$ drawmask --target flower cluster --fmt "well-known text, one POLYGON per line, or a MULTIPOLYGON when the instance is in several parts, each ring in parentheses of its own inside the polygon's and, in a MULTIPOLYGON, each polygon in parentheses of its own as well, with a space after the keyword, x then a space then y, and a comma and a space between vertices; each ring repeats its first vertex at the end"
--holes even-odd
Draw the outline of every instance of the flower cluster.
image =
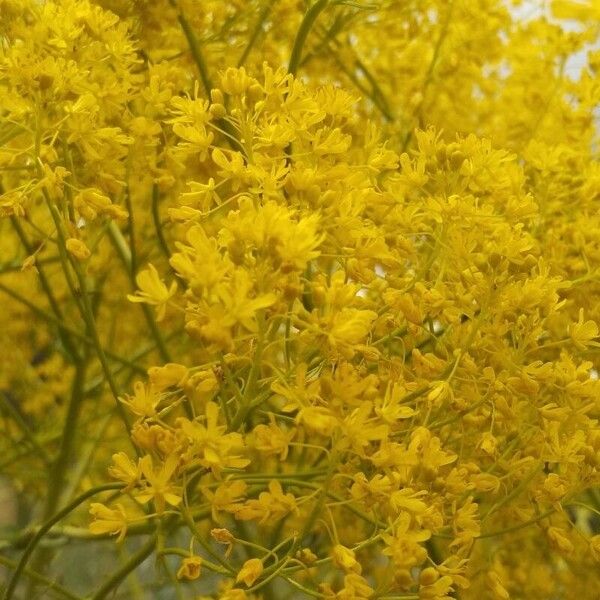
POLYGON ((342 600, 596 597, 600 556, 600 384, 597 371, 600 342, 600 211, 597 108, 600 100, 598 12, 593 2, 554 1, 550 18, 518 20, 500 0, 336 2, 181 0, 0 1, 0 141, 0 291, 8 298, 0 320, 9 341, 2 350, 3 471, 32 498, 34 530, 17 531, 6 547, 27 546, 4 589, 4 599, 34 592, 47 565, 48 547, 35 548, 45 535, 80 541, 111 539, 132 555, 104 582, 97 577, 93 600, 107 597, 152 554, 158 562, 142 594, 229 600, 310 597, 342 600), (573 56, 590 50, 580 73, 569 72, 573 56), (566 18, 579 24, 575 33, 562 26, 566 18))

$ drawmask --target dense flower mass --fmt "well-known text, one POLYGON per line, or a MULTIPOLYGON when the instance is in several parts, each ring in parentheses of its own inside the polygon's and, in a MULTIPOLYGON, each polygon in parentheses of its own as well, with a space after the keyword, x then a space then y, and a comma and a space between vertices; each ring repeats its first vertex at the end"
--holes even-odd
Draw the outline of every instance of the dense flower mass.
POLYGON ((0 273, 2 485, 20 503, 20 514, 0 531, 1 598, 155 598, 246 600, 305 599, 593 599, 599 597, 600 529, 600 171, 599 163, 600 13, 596 1, 555 0, 528 14, 535 2, 473 0, 0 0, 0 273))

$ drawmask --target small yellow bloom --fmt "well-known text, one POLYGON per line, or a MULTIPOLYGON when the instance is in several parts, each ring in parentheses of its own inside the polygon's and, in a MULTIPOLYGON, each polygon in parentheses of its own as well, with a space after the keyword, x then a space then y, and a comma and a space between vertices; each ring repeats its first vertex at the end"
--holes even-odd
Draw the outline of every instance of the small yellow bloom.
POLYGON ((574 545, 568 537, 564 529, 557 527, 549 527, 546 532, 549 540, 550 546, 562 554, 569 555, 574 552, 574 545))
POLYGON ((360 564, 356 559, 354 551, 340 544, 337 544, 333 547, 332 552, 333 560, 336 565, 348 573, 353 572, 360 574, 362 569, 360 564))
POLYGON ((114 465, 108 469, 110 475, 116 479, 125 482, 128 486, 132 486, 139 480, 141 473, 138 465, 136 465, 123 451, 112 455, 114 465))
POLYGON ((563 498, 568 492, 568 488, 564 480, 562 480, 560 476, 554 473, 550 473, 546 478, 543 485, 543 489, 549 499, 553 502, 557 502, 563 498))
POLYGON ((255 520, 260 519, 258 523, 265 523, 268 521, 276 521, 281 519, 291 512, 297 512, 298 509, 295 497, 290 493, 284 493, 281 484, 276 479, 270 482, 268 487, 269 491, 260 493, 258 499, 249 499, 235 514, 235 519, 246 520, 255 520))
POLYGON ((173 363, 168 363, 161 367, 152 367, 148 369, 148 376, 153 387, 159 391, 166 389, 172 386, 176 386, 183 380, 187 373, 187 369, 184 365, 173 363))
POLYGON ((294 436, 295 430, 286 430, 281 427, 272 419, 270 425, 261 424, 257 425, 253 431, 254 437, 254 448, 260 452, 267 456, 276 455, 281 461, 285 460, 288 454, 289 444, 294 436))
POLYGON ((235 539, 229 530, 222 528, 213 528, 210 533, 212 538, 219 543, 226 545, 225 558, 227 558, 231 553, 235 539))
POLYGON ((312 564, 318 559, 317 555, 308 548, 303 548, 297 551, 295 558, 304 564, 308 566, 312 564))
POLYGON ((182 579, 193 580, 198 579, 201 573, 202 558, 198 556, 192 556, 184 558, 178 571, 177 572, 177 578, 181 580, 182 579))
POLYGON ((442 380, 433 383, 430 391, 427 396, 428 402, 435 405, 440 405, 451 393, 451 389, 450 385, 448 381, 442 380))
POLYGON ((26 258, 23 262, 21 267, 21 271, 25 271, 35 267, 37 258, 36 254, 34 253, 26 258))
POLYGON ((599 337, 599 329, 597 324, 593 320, 584 321, 584 309, 580 308, 578 322, 571 325, 569 332, 571 339, 577 348, 581 350, 586 350, 587 347, 600 347, 600 342, 594 340, 599 337))
POLYGON ((180 486, 176 486, 170 481, 177 467, 178 462, 178 458, 173 455, 168 456, 164 464, 158 468, 154 468, 152 459, 148 454, 140 459, 140 468, 146 480, 146 488, 140 492, 136 494, 136 499, 142 502, 154 501, 158 513, 164 512, 166 503, 176 507, 182 499, 180 486))
POLYGON ((218 542, 224 544, 232 544, 235 539, 233 535, 232 535, 230 531, 224 528, 213 528, 210 533, 213 538, 218 542))
POLYGON ((126 534, 128 521, 125 510, 121 504, 116 504, 114 508, 110 508, 101 503, 92 503, 90 506, 90 513, 94 520, 90 523, 89 528, 92 533, 98 535, 108 533, 112 535, 118 535, 117 541, 119 542, 123 540, 126 534))
POLYGON ((89 258, 91 254, 89 249, 84 242, 78 239, 74 238, 70 238, 66 240, 66 244, 67 251, 79 260, 83 261, 89 258))
POLYGON ((143 418, 150 418, 156 416, 156 408, 160 401, 160 397, 156 390, 150 385, 146 386, 140 380, 134 383, 134 394, 131 396, 127 395, 125 399, 120 399, 128 408, 133 414, 143 418))
POLYGON ((252 586, 257 579, 259 578, 263 571, 263 565, 260 559, 255 558, 247 560, 238 573, 236 578, 236 582, 243 582, 248 587, 252 586))
POLYGON ((169 289, 160 277, 156 269, 152 264, 149 264, 147 270, 140 272, 135 279, 139 289, 135 294, 127 294, 128 301, 140 303, 146 303, 157 307, 157 321, 161 321, 165 317, 167 303, 175 294, 177 290, 177 283, 173 281, 169 289))

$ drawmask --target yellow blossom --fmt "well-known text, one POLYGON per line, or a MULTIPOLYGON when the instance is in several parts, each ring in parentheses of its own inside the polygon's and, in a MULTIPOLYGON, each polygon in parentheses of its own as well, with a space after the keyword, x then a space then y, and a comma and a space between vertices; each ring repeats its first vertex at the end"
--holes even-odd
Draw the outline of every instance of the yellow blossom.
POLYGON ((66 248, 73 256, 79 260, 85 260, 90 257, 91 254, 89 249, 84 242, 78 239, 74 238, 70 238, 66 240, 66 248))
POLYGON ((248 560, 243 564, 236 577, 236 582, 243 582, 248 587, 252 586, 261 575, 264 569, 262 561, 259 559, 254 558, 248 560))
POLYGON ((169 289, 160 278, 156 269, 151 263, 147 270, 140 272, 135 279, 139 289, 134 295, 127 295, 128 301, 146 303, 157 307, 157 320, 160 321, 164 318, 166 311, 166 307, 171 298, 175 295, 177 288, 177 284, 173 281, 169 289))
POLYGON ((142 381, 137 381, 134 385, 134 394, 121 400, 128 408, 131 412, 140 417, 144 418, 148 418, 156 416, 156 409, 160 401, 160 396, 157 390, 151 385, 144 385, 142 381))
POLYGON ((354 551, 340 544, 336 544, 332 550, 333 559, 335 564, 346 572, 355 572, 360 574, 362 570, 360 563, 356 560, 354 551))
POLYGON ((92 503, 90 506, 90 513, 94 519, 90 524, 89 528, 92 533, 97 535, 107 533, 113 535, 118 535, 117 540, 119 542, 123 540, 127 532, 128 519, 127 514, 122 504, 117 503, 113 509, 100 503, 92 503))
POLYGON ((194 580, 199 578, 201 573, 202 562, 202 558, 198 556, 191 556, 183 559, 180 567, 177 572, 177 578, 179 579, 194 580))
POLYGON ((173 483, 171 480, 177 468, 178 460, 176 456, 170 455, 160 467, 154 467, 152 459, 148 454, 140 459, 140 469, 144 478, 143 482, 145 485, 141 490, 136 492, 136 497, 139 501, 144 503, 153 500, 159 513, 164 512, 166 503, 172 506, 178 506, 182 500, 181 491, 181 487, 173 483))

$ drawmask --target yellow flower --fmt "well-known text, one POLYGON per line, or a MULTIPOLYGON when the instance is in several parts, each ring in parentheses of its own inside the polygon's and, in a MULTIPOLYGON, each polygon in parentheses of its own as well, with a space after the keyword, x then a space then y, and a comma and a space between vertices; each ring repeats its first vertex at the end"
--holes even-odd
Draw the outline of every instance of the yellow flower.
POLYGON ((285 461, 288 455, 289 445, 295 434, 294 430, 286 430, 276 424, 272 417, 270 425, 260 424, 253 429, 254 441, 254 448, 266 456, 274 455, 278 456, 280 461, 285 461))
POLYGON ((198 556, 191 556, 183 559, 180 567, 177 572, 177 578, 180 579, 194 580, 199 578, 201 573, 202 558, 198 556))
POLYGON ((360 574, 362 570, 360 563, 356 559, 354 551, 340 544, 337 544, 333 547, 332 552, 333 560, 336 565, 347 572, 354 572, 360 574))
POLYGON ((297 559, 305 565, 309 566, 313 564, 318 559, 317 555, 308 548, 302 548, 296 552, 295 558, 297 559))
POLYGON ((262 560, 255 558, 246 561, 242 566, 236 577, 236 582, 243 582, 248 587, 252 586, 261 575, 264 570, 262 560))
POLYGON ((224 553, 225 558, 228 558, 232 551, 235 540, 234 536, 229 530, 222 528, 213 528, 210 533, 212 538, 219 543, 226 545, 225 555, 224 553))
POLYGON ((140 417, 145 418, 150 418, 156 416, 156 408, 160 401, 160 396, 157 391, 151 384, 145 385, 140 381, 136 381, 134 385, 134 392, 133 396, 128 395, 125 399, 120 399, 121 402, 126 405, 131 412, 140 417))
POLYGON ((81 191, 74 197, 74 205, 80 214, 85 219, 92 220, 96 219, 98 215, 104 215, 116 219, 126 219, 128 215, 126 211, 119 206, 112 203, 109 197, 100 190, 96 188, 89 188, 81 191))
POLYGON ((173 363, 168 363, 161 367, 152 367, 148 369, 148 375, 151 385, 155 390, 162 391, 172 386, 175 386, 181 383, 188 371, 184 365, 173 363))
POLYGON ((335 596, 341 600, 361 600, 371 598, 375 592, 366 579, 357 573, 349 573, 344 578, 344 588, 335 596))
POLYGON ((600 9, 594 2, 582 2, 578 0, 553 0, 551 4, 552 13, 556 17, 562 19, 571 19, 584 21, 589 20, 597 22, 600 20, 600 9))
POLYGON ((177 423, 181 438, 185 440, 189 446, 188 455, 198 460, 201 465, 210 469, 217 474, 224 468, 245 468, 251 461, 243 457, 245 450, 244 437, 238 432, 225 433, 228 427, 219 423, 220 417, 220 410, 216 403, 207 401, 205 409, 205 420, 204 424, 184 418, 178 418, 177 423))
POLYGON ((550 526, 546 531, 551 547, 557 550, 562 554, 569 555, 573 553, 575 548, 574 545, 568 537, 566 531, 559 527, 550 526))
POLYGON ((441 405, 445 399, 452 395, 452 390, 450 386, 449 382, 444 380, 445 381, 438 381, 433 384, 431 390, 427 396, 427 400, 431 403, 435 405, 441 405))
POLYGON ((78 239, 74 238, 70 238, 66 240, 66 247, 69 253, 76 257, 79 260, 85 260, 89 258, 91 254, 89 249, 84 242, 78 239))
POLYGON ((134 463, 123 451, 112 455, 114 466, 111 466, 108 470, 111 476, 125 483, 130 487, 137 483, 141 475, 140 467, 134 463))
POLYGON ((221 484, 213 491, 208 488, 203 488, 202 492, 209 500, 211 507, 212 516, 215 522, 219 523, 223 520, 219 512, 227 512, 233 514, 237 513, 243 506, 243 502, 247 489, 247 484, 243 481, 237 479, 232 481, 227 481, 221 484))
POLYGON ((92 503, 90 506, 90 513, 94 520, 90 523, 89 528, 92 533, 98 535, 108 533, 112 535, 118 535, 117 540, 120 543, 124 538, 127 531, 128 519, 124 508, 121 504, 117 503, 113 509, 100 503, 92 503))
POLYGON ((168 289, 165 283, 160 278, 156 269, 152 264, 149 264, 148 269, 139 273, 136 278, 136 282, 139 289, 134 295, 128 294, 127 297, 130 302, 146 303, 157 307, 157 321, 162 321, 166 312, 166 307, 169 301, 175 294, 177 290, 177 285, 174 281, 168 289))
POLYGON ((252 297, 251 294, 253 283, 246 271, 236 271, 230 284, 226 286, 220 286, 217 290, 217 294, 228 319, 240 324, 249 331, 256 331, 257 327, 255 320, 255 316, 256 312, 272 305, 277 301, 277 297, 273 292, 262 293, 252 297))
POLYGON ((579 317, 578 321, 570 326, 569 331, 571 339, 577 348, 584 350, 588 347, 600 347, 600 342, 594 340, 599 337, 599 331, 598 326, 594 321, 590 320, 584 322, 584 310, 582 307, 579 312, 579 317))
POLYGON ((550 473, 546 478, 543 484, 543 490, 550 501, 553 503, 559 502, 568 492, 568 488, 566 482, 558 475, 554 473, 550 473))
POLYGON ((177 469, 178 463, 178 458, 174 455, 169 455, 161 467, 154 468, 151 456, 147 455, 140 459, 140 469, 144 477, 145 487, 135 493, 136 499, 143 503, 153 500, 158 513, 164 512, 166 502, 172 506, 177 506, 182 502, 181 487, 171 482, 171 479, 177 469))
POLYGON ((393 534, 382 534, 382 538, 386 546, 383 551, 384 555, 390 556, 397 569, 409 569, 422 563, 427 556, 427 552, 421 544, 431 537, 431 532, 412 523, 412 519, 409 513, 401 512, 399 517, 394 526, 393 534))
POLYGON ((235 518, 241 520, 257 520, 261 524, 270 521, 278 521, 287 515, 292 512, 298 512, 296 500, 293 494, 289 493, 284 494, 281 484, 276 480, 270 481, 268 487, 269 491, 260 493, 258 499, 251 499, 246 501, 244 505, 235 511, 235 518))
POLYGON ((334 314, 330 324, 327 328, 327 335, 331 346, 335 348, 339 346, 350 346, 361 343, 365 339, 369 332, 373 321, 377 318, 377 314, 370 310, 360 310, 352 308, 345 308, 334 314))

